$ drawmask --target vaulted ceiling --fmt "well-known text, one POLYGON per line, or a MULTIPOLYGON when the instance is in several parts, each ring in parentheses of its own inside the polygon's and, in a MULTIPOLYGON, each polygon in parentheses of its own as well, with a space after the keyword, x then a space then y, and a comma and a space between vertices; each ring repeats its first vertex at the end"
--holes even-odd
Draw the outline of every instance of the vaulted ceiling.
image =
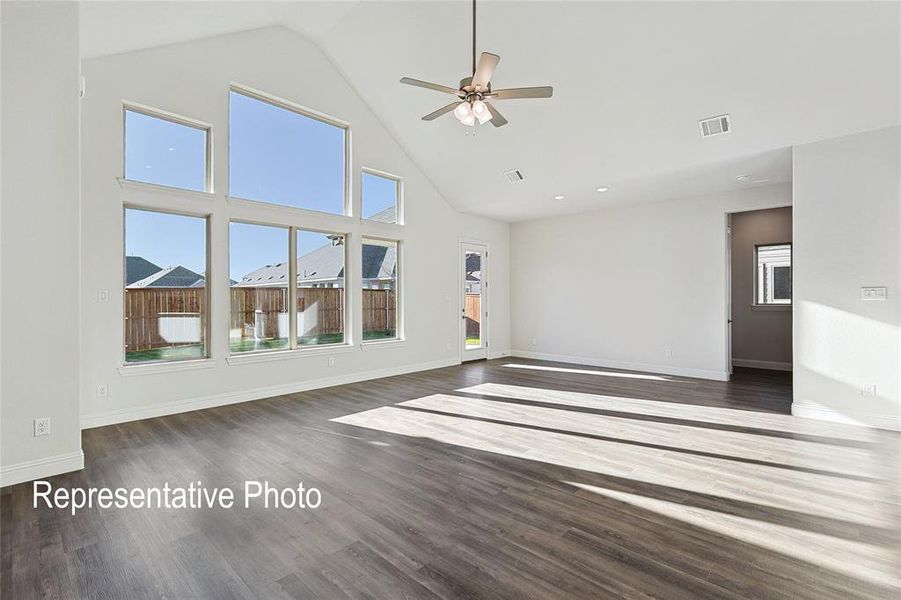
POLYGON ((315 40, 450 203, 460 210, 512 221, 595 208, 611 203, 662 200, 791 180, 791 145, 899 124, 899 28, 901 7, 898 3, 738 2, 685 3, 480 1, 478 48, 502 56, 492 85, 497 88, 551 84, 556 89, 553 99, 499 101, 497 106, 511 123, 503 128, 480 126, 472 135, 450 115, 425 123, 419 117, 448 103, 450 97, 397 83, 405 75, 453 86, 469 72, 471 8, 468 2, 195 2, 83 3, 81 16, 83 56, 97 56, 275 24, 283 25, 315 40), (696 120, 729 112, 735 125, 733 134, 701 140, 696 120), (502 172, 516 168, 524 173, 525 181, 511 185, 502 172), (601 185, 610 189, 602 195, 594 190, 601 185))

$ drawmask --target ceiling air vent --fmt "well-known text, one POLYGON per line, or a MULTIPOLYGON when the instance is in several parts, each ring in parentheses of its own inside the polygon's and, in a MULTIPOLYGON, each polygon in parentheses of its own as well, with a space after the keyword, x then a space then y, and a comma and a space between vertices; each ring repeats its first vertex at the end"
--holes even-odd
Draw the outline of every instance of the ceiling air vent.
POLYGON ((698 122, 702 138, 711 137, 724 134, 731 133, 731 119, 730 115, 726 114, 701 120, 698 122))
POLYGON ((510 183, 517 183, 523 181, 524 177, 520 170, 515 169, 511 170, 505 172, 504 174, 507 179, 510 183))

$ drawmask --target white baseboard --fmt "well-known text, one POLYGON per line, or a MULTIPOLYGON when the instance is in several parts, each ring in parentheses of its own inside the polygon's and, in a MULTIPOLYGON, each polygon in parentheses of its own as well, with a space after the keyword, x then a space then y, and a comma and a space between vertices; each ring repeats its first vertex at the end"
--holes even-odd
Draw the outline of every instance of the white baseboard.
POLYGON ((871 413, 856 411, 839 410, 813 402, 803 401, 793 401, 791 411, 793 416, 875 428, 901 431, 901 415, 871 413))
POLYGON ((725 371, 677 367, 673 366, 590 358, 576 356, 552 354, 518 350, 512 350, 512 356, 526 358, 583 365, 644 372, 707 379, 721 381, 728 381, 729 373, 725 371))
POLYGON ((71 453, 62 454, 6 466, 0 468, 0 487, 4 487, 64 473, 84 469, 84 453, 80 450, 71 453))
POLYGON ((461 363, 458 358, 451 358, 411 365, 366 371, 331 377, 235 392, 230 392, 191 399, 178 400, 157 404, 125 408, 88 415, 82 415, 80 420, 82 429, 87 429, 131 421, 157 417, 272 397, 368 380, 457 365, 461 363))
POLYGON ((733 366, 760 369, 784 371, 792 371, 792 363, 786 362, 771 361, 748 359, 733 358, 732 361, 733 366))
POLYGON ((489 352, 488 357, 489 360, 501 358, 511 356, 511 351, 497 351, 495 352, 489 352))

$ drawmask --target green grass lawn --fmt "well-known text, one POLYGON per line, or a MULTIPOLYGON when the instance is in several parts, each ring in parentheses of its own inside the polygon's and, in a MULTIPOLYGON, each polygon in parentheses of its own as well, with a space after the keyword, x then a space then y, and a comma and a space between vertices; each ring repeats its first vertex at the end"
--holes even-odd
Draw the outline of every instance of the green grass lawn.
POLYGON ((467 337, 465 342, 467 346, 479 346, 481 345, 480 341, 480 337, 467 337))
MULTIPOLYGON (((130 352, 126 352, 126 363, 136 363, 154 361, 170 361, 196 359, 205 358, 204 345, 187 345, 130 352)), ((287 339, 271 339, 261 340, 247 339, 230 343, 231 353, 237 353, 268 350, 287 349, 287 339)), ((302 336, 297 342, 302 346, 307 346, 342 343, 344 339, 342 333, 330 333, 317 336, 302 336)), ((393 339, 396 333, 387 331, 366 331, 363 336, 364 341, 393 339)))

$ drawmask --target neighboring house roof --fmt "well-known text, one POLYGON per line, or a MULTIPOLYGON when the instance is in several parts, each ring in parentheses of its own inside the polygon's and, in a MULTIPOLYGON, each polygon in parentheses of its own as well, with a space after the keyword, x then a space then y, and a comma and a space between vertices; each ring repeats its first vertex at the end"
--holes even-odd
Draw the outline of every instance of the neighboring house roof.
POLYGON ((134 283, 162 270, 160 267, 140 256, 125 256, 125 285, 129 286, 134 283))
MULTIPOLYGON (((339 244, 322 246, 298 258, 297 263, 298 283, 333 282, 344 278, 345 245, 339 244)), ((396 271, 396 247, 389 247, 374 245, 363 245, 363 280, 391 279, 396 271)), ((278 263, 271 265, 267 265, 245 275, 237 285, 246 287, 275 286, 285 285, 287 280, 287 263, 278 263)))
POLYGON ((366 218, 369 220, 388 223, 397 223, 396 212, 396 206, 392 206, 379 212, 370 217, 366 218))
POLYGON ((134 282, 126 287, 131 288, 164 287, 180 288, 201 287, 205 284, 203 275, 194 272, 182 266, 176 266, 161 270, 149 276, 134 282))

